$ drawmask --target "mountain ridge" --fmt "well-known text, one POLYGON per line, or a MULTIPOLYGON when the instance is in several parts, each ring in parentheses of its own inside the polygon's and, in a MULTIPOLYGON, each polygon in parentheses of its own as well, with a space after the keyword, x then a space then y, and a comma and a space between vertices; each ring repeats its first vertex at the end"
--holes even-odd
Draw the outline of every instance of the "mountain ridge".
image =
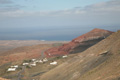
POLYGON ((40 80, 72 80, 119 80, 120 78, 120 70, 119 72, 120 66, 120 35, 120 31, 117 31, 105 39, 101 41, 93 46, 89 48, 83 52, 80 53, 72 58, 68 60, 62 64, 51 70, 41 76, 40 75, 40 80))
POLYGON ((85 50, 98 42, 112 34, 114 32, 102 29, 95 28, 94 30, 93 28, 93 30, 78 37, 74 39, 70 42, 66 44, 61 45, 63 46, 51 48, 44 52, 46 53, 44 53, 47 57, 58 56, 63 55, 71 53, 75 53, 84 51, 85 50))

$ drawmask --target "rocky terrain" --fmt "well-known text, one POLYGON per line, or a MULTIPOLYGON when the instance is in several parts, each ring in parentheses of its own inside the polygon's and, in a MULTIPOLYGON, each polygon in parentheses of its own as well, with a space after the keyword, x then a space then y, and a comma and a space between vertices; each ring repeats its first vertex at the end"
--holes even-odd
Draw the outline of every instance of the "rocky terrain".
POLYGON ((70 42, 66 44, 61 43, 47 44, 41 44, 32 46, 28 46, 16 48, 12 50, 6 52, 0 56, 0 60, 2 65, 0 67, 0 77, 6 78, 9 79, 14 80, 18 79, 18 73, 21 72, 21 69, 16 70, 18 71, 12 72, 6 72, 7 68, 12 65, 19 64, 17 65, 21 66, 22 62, 33 58, 38 59, 47 55, 48 59, 48 62, 41 64, 37 64, 37 66, 32 68, 28 67, 25 68, 22 74, 21 80, 66 80, 119 80, 120 78, 120 70, 119 72, 120 66, 120 31, 118 31, 114 33, 110 31, 99 29, 95 29, 79 37, 74 39, 70 42), (57 65, 53 66, 49 65, 51 64, 49 63, 53 61, 57 61, 58 63, 57 65), (82 51, 80 50, 82 45, 86 46, 91 45, 82 51), (68 57, 64 59, 64 58, 61 57, 61 55, 66 55, 64 54, 68 54, 68 57), (47 52, 49 51, 53 52, 51 55, 43 53, 47 52), (73 45, 75 48, 70 49, 73 45), (54 52, 58 52, 57 54, 54 54, 55 53, 54 52), (73 53, 78 53, 76 54, 71 54, 73 53), (53 57, 53 56, 57 56, 58 57, 53 57), (94 37, 92 36, 93 34, 94 36, 94 37), (67 51, 66 52, 66 53, 63 52, 67 51), (100 37, 95 37, 98 36, 100 37), (62 53, 60 52, 63 51, 62 53))
POLYGON ((96 29, 98 28, 94 29, 91 31, 78 37, 74 39, 70 42, 59 47, 55 47, 47 50, 46 52, 45 50, 45 54, 48 56, 46 57, 57 56, 68 54, 71 53, 76 53, 81 52, 85 50, 95 44, 107 37, 113 33, 113 32, 101 29, 96 29))
POLYGON ((105 39, 101 41, 93 46, 84 51, 85 52, 80 53, 72 58, 71 58, 67 60, 62 64, 51 70, 40 76, 40 80, 119 80, 120 78, 120 31, 117 31, 105 39))

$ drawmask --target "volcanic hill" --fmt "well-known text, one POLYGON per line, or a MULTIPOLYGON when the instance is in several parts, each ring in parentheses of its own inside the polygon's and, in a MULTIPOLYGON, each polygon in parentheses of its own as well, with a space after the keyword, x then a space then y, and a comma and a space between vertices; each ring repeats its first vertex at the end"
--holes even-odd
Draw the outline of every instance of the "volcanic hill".
POLYGON ((85 50, 95 44, 107 37, 113 33, 113 32, 107 30, 99 29, 96 28, 91 31, 78 37, 74 39, 70 42, 59 47, 57 47, 51 48, 44 52, 46 53, 43 53, 47 55, 47 57, 58 56, 67 54, 72 53, 76 53, 81 52, 85 50))
POLYGON ((53 69, 48 72, 47 72, 41 76, 40 75, 40 80, 120 80, 120 31, 114 33, 105 39, 103 40, 91 47, 86 50, 85 51, 78 54, 72 58, 67 60, 62 64, 53 69))

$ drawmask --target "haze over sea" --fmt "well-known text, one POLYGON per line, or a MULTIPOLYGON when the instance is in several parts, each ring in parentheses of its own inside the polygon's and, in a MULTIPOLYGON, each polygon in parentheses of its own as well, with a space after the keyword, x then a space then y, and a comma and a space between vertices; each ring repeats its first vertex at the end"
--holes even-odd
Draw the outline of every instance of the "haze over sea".
MULTIPOLYGON (((4 33, 5 32, 0 32, 1 37, 0 39, 3 40, 40 40, 55 41, 69 41, 85 33, 86 33, 95 28, 100 28, 98 27, 85 27, 87 26, 83 27, 79 27, 80 26, 76 27, 72 27, 68 28, 70 27, 64 28, 64 29, 60 27, 56 28, 57 27, 53 28, 48 29, 50 28, 45 29, 47 28, 41 28, 43 29, 39 28, 35 29, 37 28, 32 29, 34 28, 29 29, 31 28, 27 29, 29 30, 22 29, 18 30, 20 29, 16 30, 17 29, 11 29, 11 32, 7 31, 9 32, 4 33), (3 34, 3 37, 2 35, 3 34)), ((118 27, 116 26, 115 28, 111 26, 107 26, 109 27, 99 27, 102 29, 113 31, 115 31, 119 29, 120 28, 118 25, 118 27)))
POLYGON ((53 1, 47 0, 4 0, 0 0, 0 40, 39 40, 58 41, 68 41, 73 39, 95 28, 98 28, 112 31, 116 31, 120 29, 120 0, 58 0, 60 1, 52 0, 53 1))

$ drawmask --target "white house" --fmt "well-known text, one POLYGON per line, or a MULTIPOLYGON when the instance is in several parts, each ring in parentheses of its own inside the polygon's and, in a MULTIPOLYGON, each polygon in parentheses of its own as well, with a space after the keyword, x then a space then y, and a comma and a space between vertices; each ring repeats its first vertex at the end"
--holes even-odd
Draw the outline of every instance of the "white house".
POLYGON ((29 63, 23 63, 24 67, 26 65, 29 65, 29 63))
POLYGON ((49 64, 51 65, 57 65, 57 63, 58 62, 54 61, 49 64))
POLYGON ((32 66, 36 66, 36 63, 31 63, 30 65, 32 66))
POLYGON ((48 53, 49 56, 52 56, 50 55, 52 54, 48 53))
POLYGON ((18 65, 13 65, 15 66, 11 66, 11 68, 18 68, 18 65))
POLYGON ((39 63, 43 63, 43 61, 41 60, 39 60, 39 63))
POLYGON ((9 72, 12 71, 16 71, 16 68, 8 68, 7 72, 8 70, 9 72))
POLYGON ((32 59, 32 61, 35 61, 37 59, 32 59))
POLYGON ((65 55, 63 56, 61 57, 63 58, 67 58, 69 56, 65 55))
POLYGON ((38 60, 33 61, 36 63, 40 61, 38 60))
POLYGON ((18 68, 18 65, 15 65, 12 67, 17 68, 18 68))
POLYGON ((46 57, 45 59, 44 57, 43 62, 47 62, 48 61, 46 57))

